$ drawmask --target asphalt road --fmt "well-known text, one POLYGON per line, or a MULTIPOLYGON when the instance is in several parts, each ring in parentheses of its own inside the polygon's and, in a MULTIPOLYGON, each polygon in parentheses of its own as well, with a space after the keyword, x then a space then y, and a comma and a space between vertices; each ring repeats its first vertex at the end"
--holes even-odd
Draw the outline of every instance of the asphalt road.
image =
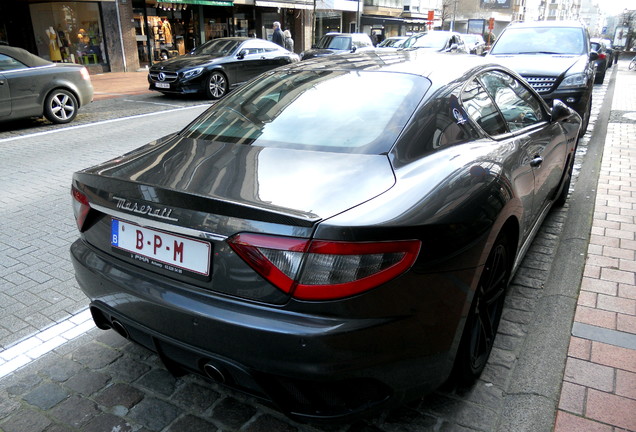
MULTIPOLYGON (((567 273, 553 266, 564 266, 558 255, 574 261, 584 252, 584 233, 574 232, 566 223, 572 207, 585 218, 591 194, 574 194, 564 208, 551 211, 510 286, 494 350, 482 377, 472 388, 459 388, 450 383, 438 391, 396 411, 379 413, 376 417, 351 424, 332 426, 302 425, 289 420, 256 401, 194 376, 176 379, 170 377, 155 356, 137 348, 112 333, 92 330, 5 379, 0 378, 0 428, 18 424, 24 430, 48 431, 53 417, 60 430, 98 431, 97 424, 115 427, 125 423, 132 430, 175 431, 179 430, 304 431, 525 431, 550 431, 554 422, 554 410, 558 397, 569 336, 575 298, 571 291, 578 288, 581 269, 573 268, 567 273), (124 395, 136 395, 126 404, 108 405, 106 395, 112 398, 119 389, 124 395), (84 420, 71 428, 64 429, 65 419, 85 408, 84 420), (27 429, 19 419, 32 418, 27 429), (16 398, 28 401, 28 405, 15 402, 16 398), (50 404, 52 394, 60 397, 50 404)), ((209 106, 204 100, 174 99, 152 94, 95 102, 81 111, 76 122, 69 126, 51 126, 39 120, 0 125, 0 249, 0 355, 14 344, 86 308, 87 302, 75 283, 67 249, 77 236, 68 189, 73 171, 112 158, 180 128, 209 106)), ((595 86, 593 114, 588 132, 578 146, 575 177, 571 189, 576 187, 581 169, 585 172, 590 150, 601 145, 604 137, 594 135, 599 114, 610 111, 602 108, 610 80, 609 74, 604 85, 595 86)))

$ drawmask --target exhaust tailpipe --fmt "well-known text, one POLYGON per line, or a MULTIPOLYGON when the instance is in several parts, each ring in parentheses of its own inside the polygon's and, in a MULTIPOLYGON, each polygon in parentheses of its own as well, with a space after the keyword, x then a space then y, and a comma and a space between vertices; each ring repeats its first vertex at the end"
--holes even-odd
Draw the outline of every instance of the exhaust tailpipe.
POLYGON ((223 372, 217 367, 210 363, 206 363, 203 367, 203 369, 206 375, 207 376, 214 381, 219 383, 223 383, 227 380, 223 372))
POLYGON ((129 334, 125 327, 124 327, 122 323, 117 320, 113 319, 112 322, 112 329, 117 333, 123 337, 127 339, 129 339, 129 334))

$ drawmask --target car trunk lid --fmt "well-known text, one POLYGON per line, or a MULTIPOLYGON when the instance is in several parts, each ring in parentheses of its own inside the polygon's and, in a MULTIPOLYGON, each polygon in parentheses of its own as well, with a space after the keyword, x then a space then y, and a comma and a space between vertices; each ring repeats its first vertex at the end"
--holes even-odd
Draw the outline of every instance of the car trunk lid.
POLYGON ((178 135, 149 145, 114 160, 76 173, 73 186, 88 197, 93 215, 86 222, 83 234, 85 241, 107 253, 115 255, 132 264, 206 289, 268 302, 283 303, 287 297, 257 275, 231 251, 225 240, 241 231, 310 238, 317 222, 367 201, 391 188, 395 180, 391 165, 386 155, 345 154, 238 145, 183 138, 178 135), (156 249, 157 243, 176 245, 168 254, 183 259, 184 252, 178 250, 176 237, 187 239, 185 245, 208 254, 207 262, 181 268, 179 262, 169 262, 151 253, 135 253, 134 237, 124 248, 113 242, 114 235, 123 235, 122 229, 137 230, 137 238, 150 239, 148 247, 156 249))

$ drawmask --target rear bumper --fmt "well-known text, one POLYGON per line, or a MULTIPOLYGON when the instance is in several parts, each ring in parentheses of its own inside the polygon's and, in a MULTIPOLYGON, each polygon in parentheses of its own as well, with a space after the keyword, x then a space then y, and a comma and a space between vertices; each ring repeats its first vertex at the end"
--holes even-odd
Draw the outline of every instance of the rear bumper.
POLYGON ((135 268, 112 257, 104 256, 79 240, 71 246, 71 256, 80 287, 91 300, 91 309, 97 325, 103 329, 112 328, 158 354, 171 371, 198 373, 274 404, 277 408, 293 417, 308 419, 331 419, 355 416, 374 408, 396 404, 412 392, 420 393, 432 390, 445 381, 451 371, 460 326, 450 318, 445 325, 456 328, 443 336, 424 327, 432 318, 406 314, 399 316, 366 319, 333 317, 295 312, 215 295, 135 268))

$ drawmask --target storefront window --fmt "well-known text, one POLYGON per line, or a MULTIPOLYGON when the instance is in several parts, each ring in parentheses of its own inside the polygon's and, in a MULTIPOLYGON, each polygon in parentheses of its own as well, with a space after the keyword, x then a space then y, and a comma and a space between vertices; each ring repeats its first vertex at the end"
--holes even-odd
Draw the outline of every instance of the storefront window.
POLYGON ((55 62, 81 63, 86 65, 95 64, 107 64, 107 61, 100 16, 99 4, 87 2, 63 2, 59 3, 45 3, 31 4, 30 8, 38 55, 55 62))

